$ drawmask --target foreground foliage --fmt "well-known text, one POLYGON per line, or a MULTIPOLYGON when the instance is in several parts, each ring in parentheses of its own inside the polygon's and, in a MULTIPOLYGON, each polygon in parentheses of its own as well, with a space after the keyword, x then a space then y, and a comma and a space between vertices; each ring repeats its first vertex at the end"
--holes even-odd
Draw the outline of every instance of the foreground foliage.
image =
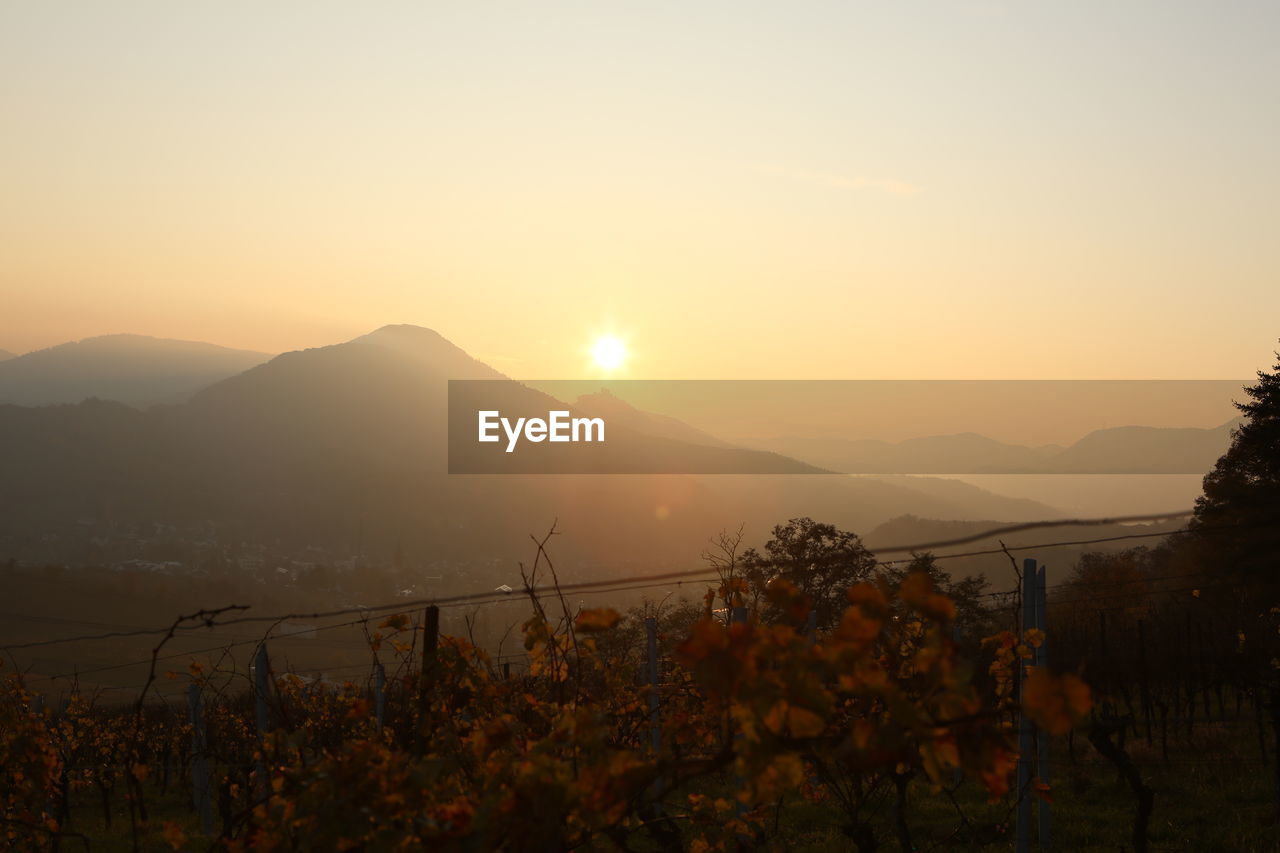
MULTIPOLYGON (((367 692, 353 684, 323 685, 285 674, 272 679, 268 732, 257 732, 250 697, 216 695, 217 674, 194 666, 185 676, 204 689, 220 826, 218 844, 230 850, 486 850, 657 849, 732 850, 747 844, 770 845, 784 798, 839 806, 842 833, 867 849, 875 845, 869 805, 889 797, 902 808, 911 789, 946 790, 958 770, 981 783, 992 799, 1029 794, 1009 790, 1016 756, 1010 737, 1016 682, 1038 636, 995 635, 983 664, 962 660, 950 626, 955 607, 923 572, 854 585, 844 593, 846 605, 832 629, 812 636, 805 629, 811 600, 790 583, 777 578, 753 613, 742 605, 747 582, 738 578, 707 594, 704 611, 685 636, 661 638, 674 653, 663 661, 658 685, 650 684, 633 643, 621 642, 630 622, 611 610, 585 610, 554 620, 537 597, 523 631, 531 672, 505 679, 486 655, 462 639, 447 637, 423 660, 408 615, 391 616, 369 633, 373 650, 392 650, 404 664, 388 684, 381 727, 367 692)), ((41 711, 11 673, 0 696, 4 828, 13 843, 48 849, 60 835, 68 793, 93 787, 107 800, 120 784, 135 825, 147 823, 142 781, 155 773, 190 777, 185 748, 191 729, 179 715, 153 711, 115 715, 76 704, 56 718, 41 711)), ((1064 732, 1090 708, 1088 688, 1072 675, 1030 672, 1026 712, 1048 731, 1064 732)), ((186 833, 174 823, 163 834, 174 849, 189 845, 186 833)), ((900 842, 910 843, 905 819, 896 829, 900 842)))

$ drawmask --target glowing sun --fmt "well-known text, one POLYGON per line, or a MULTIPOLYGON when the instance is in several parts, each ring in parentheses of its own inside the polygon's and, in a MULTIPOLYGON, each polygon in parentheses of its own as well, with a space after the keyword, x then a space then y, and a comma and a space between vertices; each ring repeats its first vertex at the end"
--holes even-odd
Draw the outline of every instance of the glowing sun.
POLYGON ((596 339, 591 349, 592 359, 597 366, 605 370, 614 370, 620 367, 625 362, 627 355, 626 347, 623 341, 616 337, 607 334, 596 339))

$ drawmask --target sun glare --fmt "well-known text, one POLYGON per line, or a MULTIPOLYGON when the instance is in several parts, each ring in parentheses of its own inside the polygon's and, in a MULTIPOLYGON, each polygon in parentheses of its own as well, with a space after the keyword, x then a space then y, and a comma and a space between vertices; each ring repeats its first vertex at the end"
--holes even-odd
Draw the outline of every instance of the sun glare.
POLYGON ((612 336, 602 336, 595 341, 592 348, 592 357, 595 364, 605 370, 615 370, 623 364, 627 355, 625 344, 619 338, 612 336))

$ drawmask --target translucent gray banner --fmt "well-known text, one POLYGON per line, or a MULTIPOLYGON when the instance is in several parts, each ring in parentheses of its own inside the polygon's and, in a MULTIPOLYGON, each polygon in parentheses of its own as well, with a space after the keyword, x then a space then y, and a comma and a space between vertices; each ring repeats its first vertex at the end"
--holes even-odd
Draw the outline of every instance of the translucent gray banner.
POLYGON ((1182 474, 1207 472, 1229 445, 1244 380, 915 381, 587 380, 451 380, 449 384, 449 471, 454 474, 1182 474))

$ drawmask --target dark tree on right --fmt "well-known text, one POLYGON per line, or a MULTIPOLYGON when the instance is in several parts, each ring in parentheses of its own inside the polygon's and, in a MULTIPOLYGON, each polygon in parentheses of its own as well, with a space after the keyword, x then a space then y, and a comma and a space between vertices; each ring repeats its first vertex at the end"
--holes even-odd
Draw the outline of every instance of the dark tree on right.
POLYGON ((1248 401, 1234 403, 1247 419, 1234 433, 1232 444, 1203 481, 1203 496, 1197 499, 1194 518, 1189 526, 1195 533, 1193 547, 1204 568, 1218 574, 1231 573, 1260 592, 1274 592, 1280 585, 1280 362, 1273 373, 1259 371, 1257 384, 1245 388, 1248 401))

